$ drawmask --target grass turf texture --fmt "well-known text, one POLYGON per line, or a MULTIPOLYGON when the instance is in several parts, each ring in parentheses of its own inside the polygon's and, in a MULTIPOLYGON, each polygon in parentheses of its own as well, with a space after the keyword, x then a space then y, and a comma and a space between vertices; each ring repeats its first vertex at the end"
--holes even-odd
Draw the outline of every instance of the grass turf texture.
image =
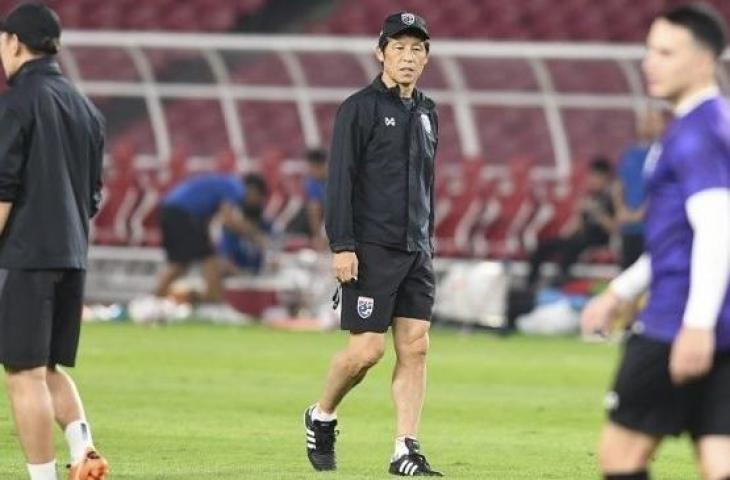
MULTIPOLYGON (((97 445, 112 463, 113 479, 302 479, 327 478, 350 479, 392 478, 385 473, 392 451, 393 411, 388 387, 394 358, 392 350, 340 407, 339 470, 336 474, 315 474, 306 460, 301 413, 318 396, 331 354, 345 343, 345 334, 271 332, 257 327, 241 328, 195 324, 153 328, 124 324, 85 325, 78 367, 72 372, 84 396, 97 445)), ((503 339, 481 334, 469 335, 437 329, 432 335, 428 393, 420 437, 431 464, 453 478, 506 479, 596 479, 594 448, 602 418, 601 399, 614 367, 618 349, 614 346, 583 344, 575 340, 515 337, 503 339)), ((4 395, 0 403, 0 479, 25 479, 24 465, 4 395)), ((653 469, 655 477, 666 480, 696 478, 687 440, 673 440, 665 444, 653 469)), ((59 464, 65 463, 67 454, 61 433, 56 434, 59 464)))

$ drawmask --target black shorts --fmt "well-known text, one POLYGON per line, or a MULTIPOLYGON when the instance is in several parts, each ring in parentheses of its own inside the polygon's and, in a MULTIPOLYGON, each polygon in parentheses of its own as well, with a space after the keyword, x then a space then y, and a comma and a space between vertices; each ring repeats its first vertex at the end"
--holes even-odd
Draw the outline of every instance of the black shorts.
POLYGON ((730 435, 730 352, 721 352, 716 355, 712 369, 708 375, 702 379, 682 386, 676 386, 671 381, 669 371, 671 344, 650 339, 637 335, 631 335, 625 346, 625 351, 611 392, 607 394, 606 405, 611 421, 621 426, 653 436, 678 435, 687 431, 694 439, 708 435, 730 435))
POLYGON ((178 208, 166 206, 160 210, 160 223, 162 234, 163 247, 166 253, 168 261, 174 263, 188 263, 202 260, 213 255, 214 251, 210 238, 208 219, 198 217, 178 208))
POLYGON ((85 275, 84 270, 0 270, 0 363, 10 368, 23 369, 60 364, 71 367, 75 364, 80 332, 85 275))
POLYGON ((435 279, 430 252, 408 252, 372 244, 359 244, 356 252, 359 264, 357 281, 342 286, 342 302, 341 328, 355 333, 368 332, 385 333, 395 317, 405 317, 430 321, 434 303, 435 279))

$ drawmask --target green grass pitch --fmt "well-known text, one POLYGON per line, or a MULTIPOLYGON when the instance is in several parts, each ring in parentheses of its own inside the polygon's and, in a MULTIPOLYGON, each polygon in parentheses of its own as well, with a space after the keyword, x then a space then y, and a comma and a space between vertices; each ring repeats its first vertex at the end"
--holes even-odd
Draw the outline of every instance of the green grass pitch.
MULTIPOLYGON (((73 372, 85 400, 97 445, 111 463, 114 479, 358 479, 389 478, 386 471, 392 448, 393 412, 388 386, 394 357, 392 350, 340 407, 339 470, 334 474, 314 474, 306 459, 301 415, 305 407, 317 398, 331 354, 344 344, 346 334, 273 332, 256 327, 241 328, 195 324, 150 328, 121 323, 85 325, 78 366, 73 372)), ((596 479, 594 448, 603 416, 601 409, 603 393, 614 368, 618 350, 616 346, 583 344, 573 339, 499 338, 483 334, 466 335, 451 331, 434 330, 429 366, 429 386, 420 437, 431 464, 453 478, 486 479, 596 479)), ((0 401, 0 479, 25 479, 24 464, 4 394, 0 401)), ((697 477, 686 439, 666 442, 653 469, 656 479, 677 480, 697 477)), ((65 463, 67 454, 60 431, 57 437, 59 463, 65 463)))

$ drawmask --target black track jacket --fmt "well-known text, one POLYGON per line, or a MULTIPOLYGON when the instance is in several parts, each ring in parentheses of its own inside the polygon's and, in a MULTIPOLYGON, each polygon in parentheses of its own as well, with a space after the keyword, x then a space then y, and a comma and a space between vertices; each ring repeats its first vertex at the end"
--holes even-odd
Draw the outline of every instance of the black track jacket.
POLYGON ((13 207, 0 239, 0 269, 85 269, 87 264, 89 221, 99 208, 104 140, 104 122, 100 113, 62 74, 53 57, 43 57, 26 63, 9 80, 10 89, 0 97, 0 201, 13 203, 13 207))
POLYGON ((434 102, 417 90, 413 93, 414 107, 409 110, 399 97, 398 87, 389 90, 378 75, 372 84, 347 98, 339 108, 335 120, 329 166, 327 188, 325 225, 332 252, 354 251, 357 243, 371 243, 407 251, 433 251, 434 207, 434 162, 438 139, 438 119, 434 102))

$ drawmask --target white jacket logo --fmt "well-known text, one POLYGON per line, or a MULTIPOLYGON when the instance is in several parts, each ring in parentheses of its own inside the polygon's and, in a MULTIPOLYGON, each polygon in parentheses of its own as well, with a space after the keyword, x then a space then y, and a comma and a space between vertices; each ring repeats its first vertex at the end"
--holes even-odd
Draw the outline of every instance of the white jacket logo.
POLYGON ((396 122, 394 117, 385 117, 384 120, 385 125, 388 126, 396 126, 396 122))
POLYGON ((432 134, 432 132, 431 123, 427 114, 423 113, 420 118, 423 126, 425 130, 428 134, 432 134))

